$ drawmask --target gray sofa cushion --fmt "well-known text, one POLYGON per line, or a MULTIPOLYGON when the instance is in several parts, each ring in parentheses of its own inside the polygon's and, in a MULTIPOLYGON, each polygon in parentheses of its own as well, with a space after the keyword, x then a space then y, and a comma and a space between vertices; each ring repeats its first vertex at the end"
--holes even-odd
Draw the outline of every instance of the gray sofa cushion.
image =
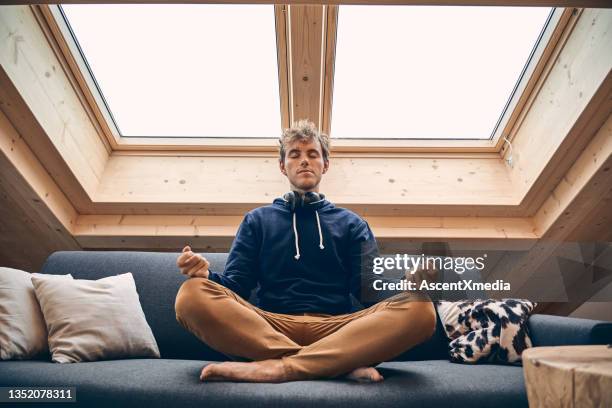
POLYGON ((468 366, 441 360, 383 363, 379 367, 385 379, 381 384, 356 384, 345 380, 294 382, 278 384, 220 383, 200 383, 197 376, 205 362, 182 360, 133 359, 62 365, 38 361, 0 362, 0 386, 76 386, 77 404, 66 404, 67 407, 87 406, 96 407, 126 407, 141 406, 166 408, 171 406, 192 407, 220 406, 227 407, 260 407, 264 406, 319 407, 409 407, 527 407, 527 400, 521 367, 489 365, 468 366))

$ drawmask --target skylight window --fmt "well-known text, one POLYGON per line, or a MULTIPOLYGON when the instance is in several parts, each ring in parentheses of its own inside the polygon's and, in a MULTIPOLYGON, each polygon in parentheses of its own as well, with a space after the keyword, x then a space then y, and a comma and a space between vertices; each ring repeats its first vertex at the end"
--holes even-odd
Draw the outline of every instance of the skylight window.
POLYGON ((90 74, 113 125, 122 137, 277 137, 281 127, 274 10, 272 5, 63 5, 62 10, 89 69, 90 74))
POLYGON ((339 11, 331 127, 331 136, 338 138, 429 139, 487 139, 491 138, 551 13, 551 8, 486 7, 341 6, 339 11))

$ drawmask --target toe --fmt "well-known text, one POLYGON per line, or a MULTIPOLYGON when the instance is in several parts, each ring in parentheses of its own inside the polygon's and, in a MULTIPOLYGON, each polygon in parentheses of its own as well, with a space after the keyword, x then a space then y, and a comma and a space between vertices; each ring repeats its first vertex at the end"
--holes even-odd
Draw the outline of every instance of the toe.
POLYGON ((214 371, 214 364, 208 364, 202 368, 200 376, 200 381, 204 381, 212 375, 214 371))
POLYGON ((375 368, 371 368, 372 371, 370 377, 373 382, 378 382, 384 380, 384 378, 375 368))

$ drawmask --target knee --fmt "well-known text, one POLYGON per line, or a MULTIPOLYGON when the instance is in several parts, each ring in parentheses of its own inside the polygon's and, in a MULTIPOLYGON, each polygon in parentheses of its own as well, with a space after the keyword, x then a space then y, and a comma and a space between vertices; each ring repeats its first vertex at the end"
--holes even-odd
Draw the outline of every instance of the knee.
POLYGON ((189 278, 180 287, 175 300, 175 311, 177 319, 182 320, 180 319, 187 320, 194 313, 201 313, 201 302, 206 300, 206 291, 202 290, 208 280, 203 278, 189 278))
POLYGON ((434 305, 431 301, 419 301, 414 304, 415 313, 413 317, 417 326, 418 333, 422 333, 423 337, 421 341, 422 342, 426 341, 432 337, 435 332, 436 326, 436 313, 434 305))
POLYGON ((418 344, 426 341, 433 336, 436 328, 436 314, 434 304, 429 300, 413 300, 402 304, 401 308, 404 309, 402 320, 404 329, 401 330, 412 333, 417 337, 416 340, 418 344))

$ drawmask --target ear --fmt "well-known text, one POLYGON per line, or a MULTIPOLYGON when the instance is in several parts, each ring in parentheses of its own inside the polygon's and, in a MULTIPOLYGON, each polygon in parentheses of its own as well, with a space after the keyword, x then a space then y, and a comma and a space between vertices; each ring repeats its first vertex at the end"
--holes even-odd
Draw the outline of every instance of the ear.
POLYGON ((287 173, 285 167, 285 163, 281 160, 279 160, 279 166, 280 170, 283 175, 287 176, 287 173))
POLYGON ((324 174, 328 171, 329 167, 329 160, 325 160, 324 163, 324 165, 322 173, 324 174))

